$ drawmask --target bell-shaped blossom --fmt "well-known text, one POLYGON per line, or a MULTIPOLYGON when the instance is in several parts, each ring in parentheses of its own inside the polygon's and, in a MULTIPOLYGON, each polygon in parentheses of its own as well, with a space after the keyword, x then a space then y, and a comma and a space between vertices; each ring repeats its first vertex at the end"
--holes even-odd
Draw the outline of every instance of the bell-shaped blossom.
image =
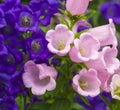
POLYGON ((113 20, 116 24, 120 24, 120 12, 119 14, 120 10, 120 1, 118 0, 114 0, 112 1, 107 1, 103 3, 100 7, 100 11, 104 18, 107 20, 110 18, 114 19, 113 20))
POLYGON ((37 13, 32 12, 32 11, 29 6, 23 5, 24 6, 20 6, 22 7, 17 9, 16 10, 14 13, 14 14, 16 21, 16 29, 17 29, 22 32, 30 31, 34 31, 38 29, 38 23, 39 17, 39 13, 35 12, 37 13))
POLYGON ((74 90, 81 95, 85 96, 89 96, 93 97, 98 95, 100 92, 100 85, 101 83, 97 76, 97 74, 96 70, 92 69, 89 69, 88 71, 84 69, 80 71, 79 74, 75 75, 73 78, 73 84, 72 85, 74 90))
POLYGON ((120 75, 119 74, 115 74, 112 78, 111 84, 110 85, 112 98, 120 100, 120 75))
POLYGON ((43 32, 40 30, 38 31, 36 31, 32 33, 32 36, 26 39, 26 45, 28 48, 30 55, 31 58, 33 59, 38 58, 44 60, 47 58, 50 52, 48 50, 47 46, 48 42, 45 40, 45 36, 43 32))
POLYGON ((75 62, 78 62, 87 61, 91 59, 96 59, 98 56, 98 51, 100 47, 100 45, 98 41, 94 38, 93 38, 91 34, 87 33, 83 33, 83 35, 82 33, 79 39, 75 39, 74 41, 74 45, 71 50, 69 54, 71 60, 75 62))
POLYGON ((70 50, 70 45, 73 41, 74 40, 74 36, 73 32, 68 30, 67 26, 62 24, 58 24, 55 29, 56 30, 49 30, 46 35, 46 39, 49 43, 48 44, 48 48, 51 52, 56 54, 60 56, 63 56, 67 54, 70 50))
POLYGON ((84 11, 86 11, 89 4, 90 0, 67 0, 66 3, 66 9, 73 15, 80 15, 84 13, 86 12, 84 11))
POLYGON ((113 19, 109 19, 109 24, 101 26, 95 27, 96 28, 91 28, 88 32, 92 34, 92 36, 98 40, 99 40, 101 46, 111 45, 116 46, 117 46, 117 39, 115 34, 116 32, 114 24, 112 20, 113 19))
POLYGON ((90 60, 87 62, 86 63, 89 68, 93 68, 97 70, 102 70, 106 69, 109 73, 113 74, 115 71, 116 70, 119 68, 120 64, 120 63, 117 57, 117 49, 116 48, 104 47, 102 51, 101 53, 100 51, 99 57, 95 60, 90 60))
POLYGON ((53 14, 59 13, 59 9, 63 8, 62 7, 60 0, 31 0, 29 4, 30 4, 30 8, 34 11, 32 12, 40 11, 40 13, 39 22, 44 26, 46 26, 50 24, 51 22, 51 18, 55 15, 53 14))
POLYGON ((36 64, 32 61, 28 61, 25 65, 24 67, 24 71, 25 71, 23 74, 23 80, 25 87, 30 88, 32 89, 32 93, 36 95, 43 95, 46 91, 46 90, 50 91, 55 89, 56 85, 55 78, 56 80, 57 74, 56 70, 52 67, 48 66, 45 64, 36 64))

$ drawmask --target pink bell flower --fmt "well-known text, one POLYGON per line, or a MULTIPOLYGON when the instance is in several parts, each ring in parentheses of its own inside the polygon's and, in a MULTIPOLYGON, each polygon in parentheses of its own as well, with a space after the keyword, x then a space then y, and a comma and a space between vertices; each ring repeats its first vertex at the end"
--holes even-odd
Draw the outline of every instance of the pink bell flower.
POLYGON ((28 61, 24 66, 24 71, 26 72, 24 72, 22 77, 24 85, 26 86, 24 87, 31 88, 32 93, 35 95, 41 95, 45 94, 46 90, 49 91, 54 90, 56 86, 56 82, 55 80, 57 76, 57 71, 52 67, 48 66, 45 64, 36 64, 32 61, 28 61))
POLYGON ((73 15, 80 15, 86 12, 87 8, 89 4, 90 0, 67 0, 66 3, 66 9, 73 15))
POLYGON ((89 69, 88 71, 84 69, 80 71, 79 74, 75 75, 73 78, 73 84, 72 85, 74 90, 79 94, 83 96, 89 96, 93 97, 97 96, 100 92, 100 85, 101 83, 97 76, 97 74, 96 70, 92 69, 89 69))
POLYGON ((86 63, 89 68, 93 68, 97 70, 104 70, 104 69, 108 71, 109 73, 114 74, 115 70, 117 70, 119 68, 120 64, 120 63, 117 57, 117 49, 116 48, 104 47, 102 51, 102 53, 101 51, 98 58, 94 60, 90 60, 87 62, 86 63))
POLYGON ((92 36, 98 40, 99 40, 101 46, 111 45, 115 47, 119 44, 117 44, 117 39, 115 34, 116 32, 114 24, 112 19, 109 19, 109 24, 101 26, 95 27, 96 28, 91 28, 88 32, 92 34, 92 36))
POLYGON ((100 47, 100 45, 98 41, 94 38, 93 38, 91 34, 87 33, 83 33, 83 35, 82 33, 79 39, 75 39, 74 41, 74 45, 71 50, 69 54, 71 60, 75 62, 80 62, 87 61, 91 59, 96 59, 98 56, 98 51, 100 47))
POLYGON ((55 29, 56 30, 49 30, 46 35, 46 40, 49 42, 48 45, 49 52, 50 50, 51 52, 60 56, 65 56, 70 50, 70 45, 74 40, 74 36, 73 32, 68 30, 67 26, 63 24, 58 24, 55 29))

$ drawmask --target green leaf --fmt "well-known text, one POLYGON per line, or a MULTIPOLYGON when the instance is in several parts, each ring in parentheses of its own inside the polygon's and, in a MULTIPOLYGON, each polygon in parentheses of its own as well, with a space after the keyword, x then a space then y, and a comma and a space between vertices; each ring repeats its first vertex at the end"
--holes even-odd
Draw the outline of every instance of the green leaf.
POLYGON ((54 102, 51 106, 49 110, 71 110, 71 104, 69 100, 58 100, 54 102))
POLYGON ((41 103, 33 104, 27 109, 30 110, 49 110, 50 104, 43 102, 41 103))
POLYGON ((24 110, 24 98, 21 94, 20 96, 16 98, 16 99, 17 105, 18 103, 19 110, 24 110))
POLYGON ((84 108, 77 103, 73 103, 72 106, 72 110, 84 110, 84 108))

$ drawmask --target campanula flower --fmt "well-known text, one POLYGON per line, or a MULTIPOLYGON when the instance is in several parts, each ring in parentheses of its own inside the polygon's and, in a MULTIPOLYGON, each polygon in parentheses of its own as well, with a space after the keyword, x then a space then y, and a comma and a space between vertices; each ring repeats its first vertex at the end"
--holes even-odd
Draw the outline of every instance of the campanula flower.
POLYGON ((92 69, 89 69, 88 71, 84 69, 83 69, 78 73, 80 74, 75 75, 73 78, 73 84, 72 85, 74 90, 79 94, 83 96, 89 96, 93 97, 97 96, 100 92, 100 85, 101 83, 97 76, 97 74, 96 70, 92 69))
POLYGON ((92 36, 98 40, 99 40, 101 46, 111 45, 116 47, 117 45, 117 39, 115 34, 116 32, 114 24, 112 19, 109 19, 109 24, 104 25, 93 28, 91 28, 88 32, 92 34, 92 36))
POLYGON ((24 67, 24 71, 25 71, 23 74, 23 80, 25 87, 30 88, 31 88, 33 94, 36 95, 42 95, 47 91, 45 90, 49 91, 54 90, 56 86, 56 82, 55 80, 57 76, 57 74, 56 70, 52 67, 48 66, 45 64, 36 64, 32 61, 28 61, 25 65, 24 67))
POLYGON ((96 59, 98 56, 98 51, 100 47, 100 45, 98 41, 94 38, 93 38, 91 34, 87 33, 82 33, 84 34, 81 34, 79 39, 75 39, 74 41, 74 45, 71 50, 69 54, 71 60, 75 62, 78 62, 87 61, 91 59, 96 59))
POLYGON ((79 15, 84 14, 87 9, 87 8, 89 4, 90 0, 67 0, 66 3, 66 9, 73 15, 79 15))
POLYGON ((21 7, 15 10, 14 12, 16 20, 16 27, 19 31, 23 32, 30 31, 34 31, 38 29, 38 23, 39 17, 39 13, 35 13, 28 7, 30 6, 21 6, 21 7))
POLYGON ((119 14, 120 10, 120 4, 119 0, 114 0, 112 1, 108 1, 103 3, 100 7, 100 11, 104 18, 108 20, 110 18, 114 19, 113 20, 116 24, 120 24, 120 12, 119 14))
POLYGON ((62 24, 58 24, 55 28, 55 30, 49 30, 46 34, 46 39, 49 43, 48 44, 48 48, 51 52, 60 56, 63 56, 67 54, 70 50, 70 45, 73 41, 74 40, 74 36, 73 32, 68 30, 67 26, 62 24))

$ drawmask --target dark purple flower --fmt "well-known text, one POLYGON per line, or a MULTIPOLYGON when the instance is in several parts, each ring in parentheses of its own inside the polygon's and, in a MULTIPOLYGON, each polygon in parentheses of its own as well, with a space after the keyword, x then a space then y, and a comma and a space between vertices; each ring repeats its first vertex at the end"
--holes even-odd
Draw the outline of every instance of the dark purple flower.
POLYGON ((120 24, 120 12, 119 14, 120 10, 120 2, 117 2, 116 0, 112 2, 106 2, 101 5, 100 10, 102 15, 108 20, 110 18, 112 18, 115 23, 120 24))
POLYGON ((4 17, 4 13, 2 9, 0 7, 0 28, 2 28, 6 26, 6 22, 4 17))
POLYGON ((11 10, 10 12, 6 12, 4 15, 4 17, 6 22, 6 26, 5 27, 0 29, 0 33, 4 34, 4 36, 7 36, 12 35, 19 32, 18 31, 18 30, 15 29, 15 22, 16 24, 15 19, 13 12, 11 10))
POLYGON ((7 35, 5 37, 4 43, 9 50, 14 53, 15 51, 19 51, 20 53, 21 51, 25 51, 25 41, 24 38, 19 33, 16 33, 14 35, 7 35), (13 41, 15 42, 13 43, 13 41), (12 50, 12 51, 11 50, 12 50), (14 51, 14 52, 13 51, 14 51))
POLYGON ((39 14, 37 11, 36 13, 32 12, 32 10, 27 6, 21 6, 21 7, 15 10, 14 15, 15 13, 16 23, 16 27, 19 31, 23 32, 30 31, 34 31, 38 29, 38 22, 39 18, 39 14))
POLYGON ((16 103, 14 98, 12 97, 7 97, 5 98, 0 98, 0 109, 3 110, 18 110, 18 105, 16 103))
POLYGON ((84 102, 79 96, 75 96, 77 97, 75 98, 77 102, 87 110, 102 110, 100 109, 104 110, 108 110, 106 109, 106 105, 103 101, 99 96, 93 97, 95 98, 89 97, 88 96, 89 104, 84 103, 84 102))
POLYGON ((26 40, 26 45, 29 52, 31 58, 33 59, 37 58, 43 60, 45 60, 49 53, 48 49, 47 48, 47 41, 45 40, 45 36, 43 32, 40 30, 38 31, 33 33, 32 36, 27 39, 26 40))
POLYGON ((0 72, 9 74, 13 74, 19 66, 19 64, 23 61, 24 57, 23 59, 23 52, 25 55, 25 46, 23 37, 18 34, 14 34, 16 35, 9 36, 5 36, 4 39, 4 45, 6 46, 7 50, 7 54, 3 55, 0 55, 0 60, 1 58, 0 63, 0 72))
POLYGON ((62 3, 58 0, 54 1, 56 0, 39 0, 41 1, 37 0, 33 0, 30 2, 30 6, 33 11, 40 11, 40 16, 39 20, 42 25, 45 26, 50 24, 51 18, 55 13, 59 12, 60 7, 61 9, 61 4, 59 3, 62 3))

